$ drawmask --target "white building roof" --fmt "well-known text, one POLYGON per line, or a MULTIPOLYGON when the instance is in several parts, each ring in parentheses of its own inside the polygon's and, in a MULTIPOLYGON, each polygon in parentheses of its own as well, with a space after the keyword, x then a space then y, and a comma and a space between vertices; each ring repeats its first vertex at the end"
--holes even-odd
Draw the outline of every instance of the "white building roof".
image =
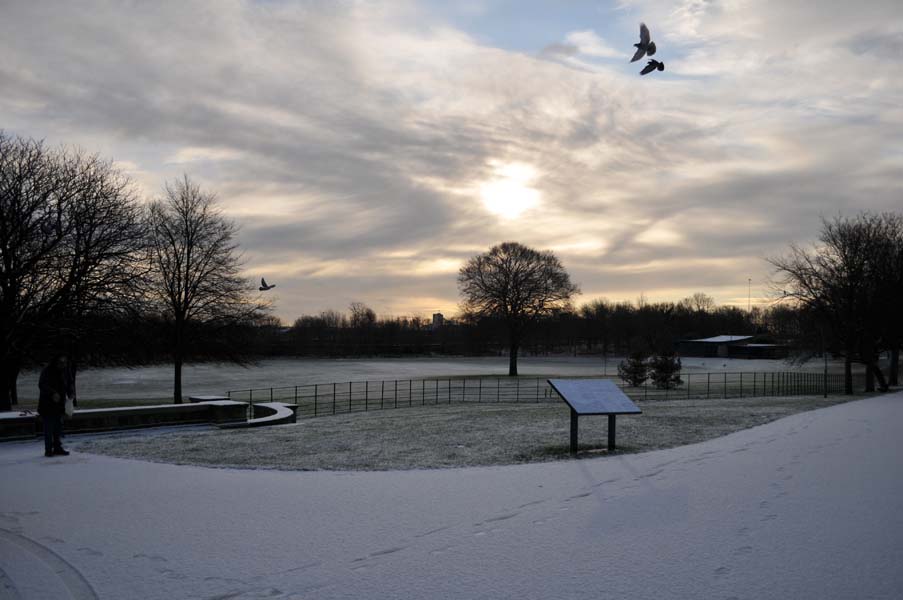
POLYGON ((724 343, 750 339, 754 336, 730 335, 720 335, 714 337, 690 340, 690 341, 694 342, 715 343, 724 343))

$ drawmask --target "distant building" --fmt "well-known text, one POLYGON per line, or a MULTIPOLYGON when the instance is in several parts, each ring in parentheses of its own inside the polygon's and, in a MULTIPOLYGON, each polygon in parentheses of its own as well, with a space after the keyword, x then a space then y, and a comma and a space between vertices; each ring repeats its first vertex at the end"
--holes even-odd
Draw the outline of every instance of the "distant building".
POLYGON ((444 325, 445 321, 443 314, 437 312, 432 315, 431 329, 435 330, 440 328, 444 325))
POLYGON ((764 343, 756 343, 756 336, 744 335, 719 335, 713 337, 679 341, 678 346, 678 351, 681 356, 732 358, 757 359, 783 358, 787 356, 788 350, 784 344, 764 343))

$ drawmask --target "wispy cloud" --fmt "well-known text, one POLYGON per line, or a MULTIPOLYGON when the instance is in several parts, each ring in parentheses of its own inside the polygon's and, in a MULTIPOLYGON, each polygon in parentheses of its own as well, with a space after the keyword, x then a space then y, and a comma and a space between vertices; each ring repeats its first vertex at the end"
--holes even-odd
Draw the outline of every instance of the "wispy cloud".
POLYGON ((186 171, 217 193, 239 223, 249 274, 279 281, 277 311, 285 318, 362 299, 383 312, 455 310, 454 264, 508 238, 557 251, 586 293, 628 298, 707 291, 722 299, 745 296, 747 276, 764 284, 768 268, 761 259, 816 233, 819 216, 866 209, 898 209, 903 172, 903 82, 893 73, 903 37, 903 16, 898 2, 834 3, 739 2, 640 0, 621 3, 622 22, 553 35, 532 54, 495 48, 444 21, 423 5, 260 3, 236 0, 182 5, 13 2, 0 19, 0 124, 14 132, 96 149, 122 162, 148 192, 186 171), (641 79, 627 60, 638 20, 649 22, 668 70, 641 79))

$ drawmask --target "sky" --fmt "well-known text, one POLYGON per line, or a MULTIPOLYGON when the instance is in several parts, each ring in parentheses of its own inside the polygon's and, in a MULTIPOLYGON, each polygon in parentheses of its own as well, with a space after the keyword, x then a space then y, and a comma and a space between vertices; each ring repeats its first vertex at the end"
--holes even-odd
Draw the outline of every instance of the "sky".
POLYGON ((238 223, 246 276, 278 285, 268 295, 283 321, 360 301, 384 316, 458 312, 457 271, 467 259, 507 240, 554 251, 582 291, 577 304, 602 297, 612 300, 677 300, 701 290, 722 304, 770 303, 772 269, 766 259, 816 239, 823 217, 903 209, 903 10, 900 0, 814 3, 782 0, 700 0, 384 2, 269 1, 141 2, 3 0, 0 11, 0 130, 99 153, 130 176, 144 199, 159 197, 165 183, 187 174, 218 197, 224 212, 238 223), (648 24, 666 70, 640 77, 644 61, 629 63, 641 20, 648 24))

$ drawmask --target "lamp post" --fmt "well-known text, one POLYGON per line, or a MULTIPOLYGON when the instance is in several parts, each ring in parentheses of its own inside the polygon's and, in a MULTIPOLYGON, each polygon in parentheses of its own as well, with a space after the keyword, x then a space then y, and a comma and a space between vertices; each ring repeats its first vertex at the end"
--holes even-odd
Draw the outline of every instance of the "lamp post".
POLYGON ((751 312, 751 278, 748 278, 748 312, 751 312))

